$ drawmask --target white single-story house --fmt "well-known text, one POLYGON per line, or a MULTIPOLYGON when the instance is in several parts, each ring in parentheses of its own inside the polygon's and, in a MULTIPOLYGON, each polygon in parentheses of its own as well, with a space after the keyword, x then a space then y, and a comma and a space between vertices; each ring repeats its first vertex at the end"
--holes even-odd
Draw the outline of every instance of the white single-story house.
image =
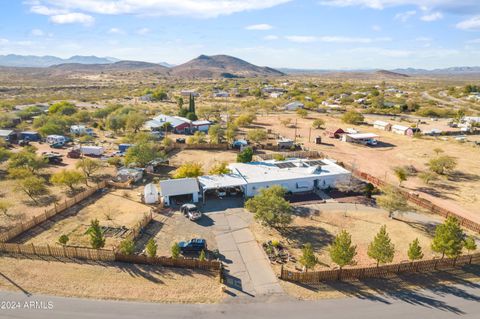
POLYGON ((392 125, 390 123, 378 120, 374 122, 373 125, 374 128, 386 131, 390 131, 392 127, 392 125))
POLYGON ((402 135, 413 136, 413 129, 409 127, 400 125, 393 125, 391 128, 392 132, 396 134, 402 135))
POLYGON ((480 117, 466 116, 462 118, 462 120, 467 123, 480 123, 480 117))
POLYGON ((159 198, 159 194, 157 189, 153 183, 148 183, 144 188, 144 202, 147 204, 154 204, 158 202, 159 198))
POLYGON ((221 175, 213 180, 211 176, 199 178, 200 184, 210 189, 212 186, 224 188, 232 187, 232 185, 242 187, 245 196, 250 197, 254 196, 263 188, 267 188, 274 185, 279 185, 285 188, 287 192, 298 193, 312 192, 316 189, 326 189, 334 186, 341 182, 348 181, 351 176, 350 172, 337 164, 333 160, 325 159, 320 160, 298 159, 290 159, 285 161, 272 161, 244 163, 234 163, 229 165, 232 174, 221 175))
POLYGON ((198 130, 199 131, 208 132, 211 123, 210 121, 202 120, 192 121, 186 118, 178 116, 172 116, 161 114, 152 119, 145 123, 144 127, 151 130, 157 130, 162 129, 165 123, 169 123, 175 133, 190 133, 198 130))
POLYGON ((160 190, 159 192, 162 203, 166 206, 170 206, 173 199, 172 197, 179 196, 188 196, 192 202, 197 203, 199 200, 199 190, 200 192, 199 184, 196 178, 183 178, 179 179, 173 179, 163 180, 159 182, 160 190))
POLYGON ((300 108, 303 108, 304 106, 304 104, 300 102, 296 101, 289 103, 284 106, 284 109, 288 111, 294 111, 300 108))

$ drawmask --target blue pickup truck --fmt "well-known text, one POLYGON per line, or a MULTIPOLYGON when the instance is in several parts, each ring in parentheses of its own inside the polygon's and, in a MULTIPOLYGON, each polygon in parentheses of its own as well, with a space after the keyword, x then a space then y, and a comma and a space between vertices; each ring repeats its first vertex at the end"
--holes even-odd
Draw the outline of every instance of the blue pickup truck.
POLYGON ((202 250, 206 251, 207 249, 207 244, 205 239, 200 239, 194 238, 196 239, 192 239, 189 241, 182 241, 178 243, 180 250, 182 254, 190 252, 201 252, 202 250))

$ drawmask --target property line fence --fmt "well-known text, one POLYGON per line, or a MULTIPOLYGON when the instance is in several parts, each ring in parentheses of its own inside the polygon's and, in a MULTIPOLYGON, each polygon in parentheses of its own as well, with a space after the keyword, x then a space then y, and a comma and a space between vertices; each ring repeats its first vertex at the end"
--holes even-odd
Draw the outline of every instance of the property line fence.
POLYGON ((160 265, 158 266, 173 267, 186 268, 197 269, 212 270, 221 271, 221 262, 217 261, 201 260, 197 259, 183 258, 159 257, 150 257, 143 255, 127 255, 116 253, 115 258, 116 261, 132 263, 141 264, 160 265))
POLYGON ((440 216, 445 217, 453 216, 457 219, 462 226, 475 232, 480 233, 480 224, 457 214, 449 210, 439 206, 426 199, 421 197, 417 194, 414 194, 399 188, 384 181, 367 173, 357 170, 349 168, 351 169, 353 175, 361 179, 369 182, 378 187, 382 188, 387 186, 395 188, 399 192, 409 201, 421 207, 426 209, 435 214, 442 215, 440 216))
POLYGON ((100 189, 104 188, 108 185, 106 181, 102 181, 97 183, 95 187, 90 188, 74 196, 73 198, 67 199, 59 203, 55 203, 54 207, 50 209, 46 209, 44 212, 16 225, 10 229, 0 234, 0 243, 5 243, 26 231, 36 226, 54 216, 62 212, 89 197, 93 194, 100 189))
POLYGON ((324 158, 323 154, 317 151, 295 151, 293 152, 282 152, 266 154, 259 154, 257 155, 260 159, 265 160, 271 160, 280 155, 286 158, 324 158))
POLYGON ((145 227, 152 221, 153 217, 153 211, 149 211, 151 212, 145 214, 143 218, 134 226, 126 237, 125 239, 131 240, 134 241, 141 233, 144 227, 145 227))
POLYGON ((280 275, 280 279, 297 283, 312 284, 317 284, 321 282, 341 280, 347 281, 368 278, 381 278, 390 277, 401 274, 405 274, 425 272, 432 272, 452 269, 471 264, 480 264, 480 253, 465 255, 454 258, 434 259, 384 265, 377 267, 369 267, 340 269, 305 272, 290 271, 282 267, 280 275))
POLYGON ((184 143, 173 143, 172 147, 175 148, 181 149, 202 150, 228 150, 229 148, 229 144, 225 143, 212 144, 210 143, 189 144, 184 143))

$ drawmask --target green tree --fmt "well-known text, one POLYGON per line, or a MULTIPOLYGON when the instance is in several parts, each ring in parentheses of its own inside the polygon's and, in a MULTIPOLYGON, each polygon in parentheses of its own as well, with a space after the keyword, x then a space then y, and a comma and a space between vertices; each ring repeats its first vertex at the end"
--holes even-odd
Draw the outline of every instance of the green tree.
POLYGON ((426 171, 428 172, 421 172, 418 176, 424 183, 428 185, 432 183, 433 181, 437 179, 437 175, 435 173, 426 171))
POLYGON ((388 263, 392 261, 395 253, 395 247, 390 238, 386 230, 386 226, 385 225, 380 228, 380 230, 375 237, 371 243, 369 244, 367 253, 370 258, 374 259, 377 263, 377 268, 381 264, 388 263))
POLYGON ((155 257, 156 255, 158 246, 153 238, 150 238, 148 242, 147 241, 146 249, 147 255, 150 257, 155 257))
POLYGON ((174 175, 173 173, 173 178, 177 179, 182 178, 188 178, 201 176, 204 174, 202 166, 200 163, 192 162, 187 162, 189 163, 185 163, 175 170, 174 175))
POLYGON ((454 170, 457 165, 457 163, 456 159, 452 157, 447 155, 442 155, 444 156, 438 156, 435 158, 430 160, 427 165, 431 171, 440 175, 444 175, 450 171, 454 170))
POLYGON ((135 247, 133 240, 126 238, 128 239, 122 240, 119 246, 119 251, 123 254, 127 255, 131 255, 134 253, 135 247))
POLYGON ((8 168, 23 168, 27 169, 32 173, 36 173, 42 168, 46 167, 47 163, 45 159, 41 157, 36 155, 34 151, 29 149, 24 149, 19 152, 11 154, 8 164, 8 168))
POLYGON ((200 253, 199 258, 200 261, 205 261, 206 259, 206 254, 204 250, 203 249, 200 253))
POLYGON ((311 243, 307 243, 303 246, 302 251, 302 256, 301 256, 299 261, 304 267, 307 272, 308 270, 309 269, 313 269, 318 262, 318 258, 315 255, 311 243))
POLYGON ((189 102, 189 110, 188 108, 189 113, 193 113, 194 114, 196 113, 195 104, 195 99, 193 95, 190 95, 189 102))
POLYGON ((421 246, 420 246, 418 238, 416 238, 413 242, 409 244, 409 248, 407 253, 408 255, 409 260, 413 262, 413 261, 422 259, 424 256, 421 246))
POLYGON ((50 114, 54 114, 54 113, 58 114, 67 115, 71 115, 77 112, 77 109, 75 105, 67 101, 62 101, 51 105, 48 110, 49 115, 50 114))
POLYGON ((364 190, 365 195, 367 198, 371 198, 375 189, 375 186, 371 183, 367 183, 366 185, 365 183, 364 190))
POLYGON ((138 143, 128 148, 125 154, 124 161, 125 165, 134 164, 140 167, 145 167, 150 162, 156 159, 160 159, 165 157, 165 155, 154 142, 141 142, 143 143, 138 143))
POLYGON ((395 167, 393 170, 395 175, 399 181, 399 185, 401 186, 402 182, 406 181, 408 175, 406 169, 402 167, 395 167))
POLYGON ((143 126, 146 121, 146 116, 140 113, 136 112, 130 112, 126 120, 125 125, 126 129, 128 129, 132 130, 136 133, 143 126))
POLYGON ((8 160, 10 155, 10 152, 3 147, 0 147, 0 163, 2 163, 8 160))
POLYGON ((188 112, 185 117, 189 120, 191 121, 195 121, 198 120, 198 116, 194 113, 192 112, 188 112))
POLYGON ((100 226, 98 219, 94 219, 96 220, 91 220, 91 222, 90 226, 87 230, 86 235, 87 233, 90 237, 90 243, 92 247, 92 248, 97 249, 103 248, 105 245, 105 241, 104 234, 100 226))
POLYGON ((75 164, 76 168, 81 170, 84 174, 86 179, 88 179, 97 171, 102 167, 102 165, 100 161, 95 159, 87 158, 82 158, 75 164))
POLYGON ((256 118, 256 117, 254 113, 242 113, 235 119, 234 124, 238 127, 246 127, 251 125, 256 118))
POLYGON ((65 186, 69 188, 71 192, 75 192, 75 186, 85 181, 85 177, 80 171, 74 170, 68 170, 65 169, 53 174, 50 179, 51 182, 56 185, 60 185, 65 186))
POLYGON ((208 132, 210 144, 211 143, 214 144, 218 144, 222 142, 223 142, 225 133, 223 129, 220 124, 216 124, 211 126, 210 127, 208 132))
POLYGON ((297 115, 302 118, 306 118, 308 116, 308 112, 307 110, 302 108, 298 108, 296 112, 297 115))
POLYGON ((237 132, 237 128, 235 124, 231 123, 227 123, 227 128, 225 132, 225 137, 228 143, 233 143, 234 140, 237 132))
POLYGON ((268 135, 266 131, 261 129, 252 129, 247 132, 247 138, 255 143, 259 144, 261 142, 267 139, 268 135))
POLYGON ((65 246, 68 242, 69 241, 69 237, 66 235, 64 234, 60 236, 58 240, 58 241, 60 244, 65 246))
POLYGON ((210 169, 209 174, 212 175, 221 175, 228 174, 231 172, 229 168, 228 169, 228 164, 225 162, 219 162, 221 163, 217 163, 210 169))
POLYGON ((343 114, 342 119, 342 120, 344 123, 357 125, 363 123, 364 119, 364 116, 360 113, 357 112, 353 110, 351 110, 343 114))
POLYGON ((467 236, 464 241, 464 246, 470 254, 473 250, 474 252, 477 248, 476 241, 474 236, 470 235, 471 236, 467 236))
POLYGON ((341 270, 345 266, 354 264, 354 258, 357 254, 356 249, 356 245, 352 245, 351 236, 346 230, 342 230, 335 238, 329 249, 330 256, 333 262, 337 264, 341 270))
POLYGON ((22 191, 29 197, 38 205, 37 198, 43 195, 48 195, 49 191, 45 184, 47 182, 42 178, 33 175, 22 179, 17 182, 16 189, 22 191))
POLYGON ((407 209, 408 205, 406 200, 404 196, 393 187, 386 187, 383 195, 377 197, 376 201, 379 206, 383 208, 389 212, 389 216, 390 218, 395 211, 403 211, 407 209))
POLYGON ((204 132, 196 131, 193 136, 188 137, 186 141, 187 144, 201 144, 206 143, 206 135, 204 132))
POLYGON ((171 248, 171 252, 172 258, 177 259, 180 255, 181 250, 179 244, 175 242, 172 246, 171 248))
POLYGON ((106 120, 106 125, 108 129, 113 131, 116 133, 121 130, 124 130, 126 126, 126 116, 122 115, 114 114, 109 114, 106 120))
POLYGON ((315 119, 312 124, 312 127, 316 129, 320 129, 325 125, 325 121, 322 119, 315 119))
POLYGON ((459 224, 458 220, 454 217, 451 216, 446 219, 444 223, 436 226, 435 233, 431 247, 433 251, 442 254, 443 259, 445 255, 448 257, 456 257, 460 255, 462 251, 464 244, 464 233, 459 224))
POLYGON ((247 163, 252 161, 253 157, 253 149, 249 147, 248 147, 244 149, 244 150, 237 154, 237 162, 242 163, 247 163))
POLYGON ((178 97, 177 100, 177 104, 180 110, 182 107, 183 109, 184 101, 183 97, 178 97))
POLYGON ((285 189, 278 185, 273 186, 268 188, 264 188, 259 191, 259 193, 252 198, 246 201, 245 206, 246 209, 254 214, 254 218, 265 226, 272 227, 284 227, 292 222, 292 208, 289 202, 284 199, 285 193, 285 189))

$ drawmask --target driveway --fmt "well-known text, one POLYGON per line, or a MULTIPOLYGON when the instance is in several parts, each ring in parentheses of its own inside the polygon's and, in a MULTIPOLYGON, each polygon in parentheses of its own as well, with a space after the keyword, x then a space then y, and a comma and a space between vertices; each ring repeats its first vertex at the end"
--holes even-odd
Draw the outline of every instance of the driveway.
POLYGON ((280 285, 277 278, 272 269, 269 261, 263 250, 256 241, 254 236, 250 230, 249 225, 253 220, 252 214, 245 212, 243 208, 230 208, 223 211, 206 213, 213 221, 212 229, 217 243, 218 248, 225 266, 225 283, 228 288, 227 294, 231 296, 248 297, 255 297, 265 295, 270 295, 283 294, 283 290, 280 285))

